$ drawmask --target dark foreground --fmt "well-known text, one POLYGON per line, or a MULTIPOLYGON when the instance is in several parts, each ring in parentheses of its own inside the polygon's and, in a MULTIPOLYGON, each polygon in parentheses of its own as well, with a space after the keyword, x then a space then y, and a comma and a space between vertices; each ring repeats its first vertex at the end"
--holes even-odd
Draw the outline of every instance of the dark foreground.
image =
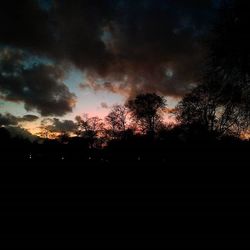
POLYGON ((141 151, 139 156, 137 151, 132 150, 128 152, 114 150, 108 160, 102 155, 95 153, 95 157, 74 152, 59 158, 63 152, 49 154, 45 157, 37 156, 33 152, 31 158, 22 158, 23 152, 17 153, 5 152, 1 166, 1 196, 0 204, 1 226, 1 241, 11 247, 15 246, 29 248, 39 247, 44 248, 51 247, 56 248, 69 247, 134 248, 158 248, 162 247, 211 248, 215 246, 219 248, 234 247, 238 249, 249 244, 250 204, 249 200, 248 147, 226 147, 189 146, 184 149, 179 148, 165 151, 141 151), (77 154, 78 158, 69 157, 77 154))
POLYGON ((120 188, 149 187, 193 187, 198 188, 202 187, 206 188, 229 187, 247 187, 249 182, 248 178, 250 143, 246 142, 239 143, 189 144, 170 145, 166 148, 161 147, 157 148, 150 144, 143 148, 136 148, 131 147, 123 148, 116 147, 98 150, 86 150, 76 147, 71 148, 57 147, 46 148, 46 151, 35 147, 24 148, 11 145, 11 148, 1 148, 1 155, 1 184, 7 187, 17 186, 20 187, 36 187, 41 188, 62 187, 73 187, 77 188, 100 187, 120 188))

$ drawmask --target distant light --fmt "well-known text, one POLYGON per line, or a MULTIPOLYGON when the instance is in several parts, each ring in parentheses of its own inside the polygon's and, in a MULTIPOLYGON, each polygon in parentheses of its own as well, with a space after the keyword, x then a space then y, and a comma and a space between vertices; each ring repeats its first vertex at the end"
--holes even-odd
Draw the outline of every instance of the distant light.
POLYGON ((64 160, 64 156, 63 157, 62 155, 61 160, 64 160))
POLYGON ((137 159, 139 162, 141 159, 139 155, 137 159))
POLYGON ((32 154, 30 154, 29 157, 29 159, 32 159, 32 154))
POLYGON ((29 92, 29 89, 26 85, 23 89, 23 92, 29 92))
POLYGON ((91 157, 87 158, 90 160, 91 160, 91 157))
POLYGON ((165 72, 165 73, 168 78, 172 78, 174 74, 173 70, 169 68, 167 68, 165 72))

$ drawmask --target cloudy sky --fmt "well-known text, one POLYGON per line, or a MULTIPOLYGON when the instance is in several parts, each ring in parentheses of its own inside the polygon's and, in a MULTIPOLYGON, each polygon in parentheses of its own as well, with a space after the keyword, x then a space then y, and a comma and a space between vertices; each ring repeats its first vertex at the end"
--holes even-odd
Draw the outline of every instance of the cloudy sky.
POLYGON ((1 1, 0 12, 0 117, 1 126, 8 123, 24 123, 28 126, 33 126, 44 117, 55 117, 59 119, 74 119, 75 116, 85 112, 103 117, 108 111, 108 107, 116 103, 122 103, 140 92, 154 92, 166 96, 170 107, 175 105, 178 99, 182 97, 199 79, 199 71, 206 51, 202 43, 204 35, 208 32, 217 12, 219 1, 211 0, 94 0, 24 0, 1 1))

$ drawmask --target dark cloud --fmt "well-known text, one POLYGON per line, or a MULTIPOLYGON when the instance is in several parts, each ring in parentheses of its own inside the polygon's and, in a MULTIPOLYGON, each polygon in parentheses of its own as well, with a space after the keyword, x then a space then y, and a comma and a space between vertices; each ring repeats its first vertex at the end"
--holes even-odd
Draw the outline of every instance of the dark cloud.
POLYGON ((0 126, 15 126, 22 122, 32 122, 38 120, 39 118, 38 116, 27 114, 29 115, 25 115, 22 117, 17 117, 9 113, 1 114, 0 112, 0 126))
MULTIPOLYGON (((116 8, 117 17, 113 23, 108 27, 113 39, 111 50, 113 51, 114 57, 105 76, 107 82, 111 83, 104 86, 106 89, 118 91, 122 88, 130 96, 141 92, 154 91, 173 96, 181 96, 188 90, 191 84, 198 81, 199 73, 200 68, 205 51, 200 42, 201 36, 207 31, 209 18, 212 10, 213 10, 211 1, 180 1, 128 1, 120 2, 120 7, 116 8)), ((98 78, 98 74, 93 77, 94 72, 90 72, 90 79, 98 78)))
POLYGON ((22 122, 31 122, 35 121, 39 119, 39 117, 35 115, 31 115, 27 114, 29 115, 24 115, 23 117, 19 118, 19 121, 22 122))
POLYGON ((18 123, 18 118, 8 113, 4 114, 1 114, 0 112, 0 126, 1 126, 17 125, 18 123))
POLYGON ((103 33, 103 28, 110 19, 111 15, 111 11, 109 1, 91 0, 83 1, 77 0, 73 2, 69 1, 56 1, 53 7, 52 13, 56 21, 55 22, 54 30, 56 38, 57 48, 58 48, 56 57, 65 59, 71 62, 81 69, 93 69, 98 72, 103 72, 105 69, 112 56, 106 48, 105 44, 102 40, 101 37, 103 33))
POLYGON ((17 0, 11 0, 1 4, 0 11, 0 43, 27 50, 38 55, 47 56, 60 61, 67 61, 72 63, 81 68, 93 68, 102 71, 105 66, 106 62, 109 58, 105 45, 101 38, 104 26, 110 15, 110 8, 109 1, 89 0, 63 1, 59 0, 51 1, 51 8, 41 8, 42 4, 48 5, 46 1, 42 1, 28 0, 24 2, 17 0))
MULTIPOLYGON (((73 64, 86 72, 87 82, 83 85, 125 94, 130 96, 143 91, 152 91, 174 96, 181 96, 189 89, 190 85, 198 80, 199 71, 205 49, 200 42, 202 35, 206 33, 209 28, 209 24, 216 11, 212 0, 136 0, 119 0, 115 1, 111 0, 59 1, 51 1, 48 6, 48 2, 27 0, 27 1, 10 0, 0 4, 0 44, 13 46, 40 56, 46 56, 58 62, 73 64), (103 79, 102 83, 98 83, 97 79, 103 79)), ((68 103, 59 103, 65 108, 61 109, 56 105, 52 106, 56 112, 51 109, 46 110, 52 100, 53 105, 55 103, 52 97, 46 105, 38 103, 34 105, 26 100, 27 108, 34 108, 43 114, 57 114, 61 115, 71 110, 68 103)), ((41 76, 40 72, 47 75, 56 70, 49 67, 33 69, 35 75, 41 76)), ((64 87, 62 100, 70 98, 70 94, 64 87)), ((51 84, 58 88, 58 81, 53 81, 45 77, 51 84)), ((64 85, 59 84, 60 89, 64 85)))
POLYGON ((31 64, 25 67, 25 58, 22 52, 6 48, 0 51, 0 88, 1 98, 9 101, 20 102, 24 102, 25 108, 28 111, 35 110, 44 116, 51 115, 56 115, 60 116, 72 111, 72 109, 75 103, 75 95, 69 91, 68 87, 63 83, 64 75, 64 71, 58 66, 50 64, 31 64))
MULTIPOLYGON (((70 120, 60 120, 56 118, 51 118, 53 119, 48 118, 50 119, 46 119, 45 124, 46 124, 45 127, 48 131, 53 132, 59 132, 57 133, 66 132, 72 132, 76 131, 77 127, 77 125, 74 121, 70 120)), ((44 123, 43 120, 42 123, 44 123)))
POLYGON ((50 19, 47 12, 43 10, 39 7, 38 1, 30 0, 23 1, 13 0, 8 1, 4 1, 0 3, 0 43, 4 45, 6 44, 15 47, 27 49, 34 52, 43 54, 48 52, 48 45, 52 46, 54 43, 53 35, 51 32, 51 28, 50 19))
POLYGON ((108 109, 109 107, 109 105, 105 102, 101 102, 101 107, 105 109, 108 109))
POLYGON ((40 138, 32 134, 27 130, 18 126, 8 126, 6 127, 5 127, 9 132, 12 138, 13 137, 17 137, 27 139, 31 141, 31 142, 36 140, 40 138))

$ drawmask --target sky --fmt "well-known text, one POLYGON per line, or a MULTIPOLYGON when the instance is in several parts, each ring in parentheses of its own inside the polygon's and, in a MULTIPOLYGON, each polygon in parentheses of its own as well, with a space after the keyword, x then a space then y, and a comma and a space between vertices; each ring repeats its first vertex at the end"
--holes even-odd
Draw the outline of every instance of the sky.
POLYGON ((218 10, 219 1, 211 0, 78 0, 72 1, 68 0, 7 0, 1 1, 0 12, 0 125, 12 125, 21 124, 31 130, 45 117, 54 117, 61 120, 72 120, 77 115, 88 113, 92 116, 99 115, 102 119, 108 112, 110 107, 115 104, 121 104, 141 93, 154 92, 167 98, 169 108, 173 108, 179 100, 199 82, 199 74, 206 49, 202 42, 204 36, 209 30, 218 10), (26 115, 31 115, 27 120, 26 115))

